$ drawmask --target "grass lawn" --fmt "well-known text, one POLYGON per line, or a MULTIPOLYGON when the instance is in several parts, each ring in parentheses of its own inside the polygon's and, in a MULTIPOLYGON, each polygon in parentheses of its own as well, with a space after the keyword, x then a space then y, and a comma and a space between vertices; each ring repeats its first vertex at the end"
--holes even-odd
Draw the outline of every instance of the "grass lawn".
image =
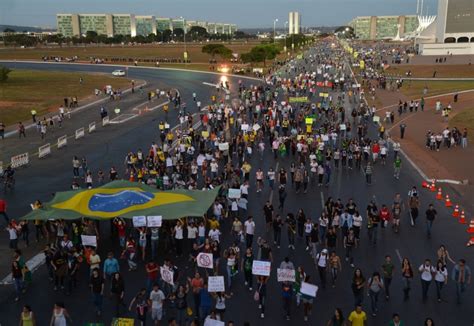
POLYGON ((449 120, 449 124, 450 128, 456 127, 457 128, 462 131, 465 128, 467 128, 469 141, 474 141, 474 107, 457 114, 449 120))
POLYGON ((401 66, 393 65, 384 72, 389 75, 404 76, 407 71, 411 71, 413 78, 432 78, 435 70, 437 72, 436 77, 439 78, 474 77, 474 65, 470 65, 464 64, 466 65, 405 65, 401 66))
POLYGON ((57 113, 57 110, 63 102, 64 97, 77 96, 80 105, 82 101, 89 97, 95 97, 94 92, 96 88, 101 89, 106 85, 111 85, 115 88, 127 88, 130 84, 129 80, 102 74, 91 74, 69 73, 53 71, 19 70, 13 70, 10 74, 7 82, 0 84, 0 120, 7 125, 15 124, 19 121, 30 121, 31 116, 30 112, 33 108, 38 112, 38 116, 44 115, 49 111, 57 113), (81 75, 84 80, 82 85, 79 84, 79 79, 81 75))
POLYGON ((428 92, 426 96, 438 95, 440 94, 472 89, 474 89, 474 81, 410 81, 404 81, 401 91, 407 96, 414 99, 419 98, 423 95, 423 90, 426 85, 428 88, 428 92))
MULTIPOLYGON (((0 59, 39 60, 44 56, 54 56, 71 57, 77 55, 81 61, 89 61, 90 57, 108 59, 120 57, 125 58, 140 58, 144 59, 167 58, 183 59, 184 47, 183 43, 177 44, 165 44, 147 45, 125 46, 118 45, 108 46, 93 46, 95 45, 68 47, 40 47, 31 49, 11 48, 0 48, 0 59)), ((188 43, 186 47, 188 52, 188 56, 192 63, 208 63, 211 58, 208 54, 202 53, 202 47, 206 44, 192 43, 188 43)), ((259 41, 245 42, 223 43, 226 47, 230 48, 233 52, 241 54, 249 51, 253 47, 261 43, 259 41)), ((209 42, 213 44, 219 42, 209 42)), ((221 60, 217 56, 216 60, 221 60)))

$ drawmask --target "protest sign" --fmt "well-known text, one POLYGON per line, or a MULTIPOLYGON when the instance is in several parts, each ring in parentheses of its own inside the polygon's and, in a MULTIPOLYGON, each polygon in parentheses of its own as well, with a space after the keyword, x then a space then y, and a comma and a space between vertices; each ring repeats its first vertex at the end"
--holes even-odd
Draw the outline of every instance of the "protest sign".
POLYGON ((295 282, 295 270, 293 269, 277 269, 277 278, 278 282, 295 282))
POLYGON ((315 298, 318 290, 318 286, 306 282, 302 282, 301 285, 300 291, 301 293, 315 298))
POLYGON ((162 225, 162 216, 147 216, 147 226, 150 227, 161 227, 162 225))
POLYGON ((88 246, 97 247, 97 238, 96 236, 88 235, 81 235, 82 245, 84 246, 88 246))
POLYGON ((224 151, 229 149, 229 143, 225 142, 223 143, 219 143, 218 147, 220 151, 224 151))
POLYGON ((172 285, 174 284, 173 278, 174 274, 175 273, 167 268, 161 267, 160 268, 160 273, 163 280, 165 282, 172 285))
POLYGON ((146 224, 146 216, 133 216, 133 226, 136 227, 146 227, 147 223, 146 224))
POLYGON ((199 267, 213 269, 213 254, 211 253, 199 253, 196 259, 197 260, 197 264, 199 267))
POLYGON ((254 260, 252 266, 252 274, 255 275, 266 276, 270 276, 271 267, 271 263, 266 261, 264 261, 254 260))
POLYGON ((237 199, 241 197, 241 190, 236 188, 230 188, 228 191, 228 198, 231 199, 237 199))
POLYGON ((223 292, 225 291, 224 280, 224 276, 209 276, 208 279, 208 292, 223 292))

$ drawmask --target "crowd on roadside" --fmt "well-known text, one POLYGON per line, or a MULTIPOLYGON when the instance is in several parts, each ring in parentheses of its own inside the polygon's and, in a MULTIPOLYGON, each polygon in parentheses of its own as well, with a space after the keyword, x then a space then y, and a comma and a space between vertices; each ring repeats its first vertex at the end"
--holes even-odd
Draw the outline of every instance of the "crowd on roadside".
MULTIPOLYGON (((179 132, 173 132, 165 120, 158 123, 159 137, 145 150, 126 153, 123 166, 119 162, 108 171, 90 169, 86 158, 72 157, 72 189, 92 188, 120 178, 144 183, 162 190, 180 189, 203 190, 221 187, 218 197, 204 217, 188 217, 175 221, 164 221, 161 228, 134 227, 130 222, 118 217, 111 221, 112 247, 104 238, 99 223, 86 219, 78 221, 49 220, 33 222, 37 239, 46 238, 48 244, 44 250, 48 275, 54 290, 74 295, 85 282, 90 288, 96 314, 101 317, 106 293, 110 292, 116 317, 129 316, 129 309, 144 326, 150 317, 156 326, 167 320, 169 325, 206 325, 210 320, 225 321, 229 326, 237 316, 229 316, 227 311, 237 297, 256 301, 259 318, 268 318, 265 308, 271 300, 282 300, 282 318, 289 320, 302 313, 305 321, 314 319, 332 325, 365 325, 368 311, 375 317, 381 305, 380 295, 390 301, 392 279, 400 278, 404 286, 396 288, 407 302, 412 297, 410 291, 418 271, 422 286, 421 299, 426 303, 431 283, 436 285, 438 302, 445 298, 443 288, 451 276, 459 303, 471 279, 470 270, 463 259, 453 260, 444 246, 424 261, 413 266, 406 257, 398 265, 389 254, 379 259, 376 271, 363 271, 354 255, 363 241, 376 247, 379 233, 399 232, 403 216, 410 216, 410 223, 415 228, 422 208, 416 186, 405 196, 396 193, 392 203, 379 203, 373 198, 366 208, 352 199, 328 198, 317 215, 286 203, 289 194, 311 194, 322 187, 331 189, 335 175, 341 171, 352 175, 363 174, 367 185, 371 185, 375 171, 391 169, 398 180, 402 162, 398 150, 388 142, 384 129, 374 133, 372 110, 364 104, 364 93, 354 86, 345 66, 341 49, 330 51, 330 44, 322 43, 319 51, 302 59, 302 63, 266 77, 266 85, 254 86, 238 82, 238 98, 230 101, 225 98, 225 87, 216 90, 215 102, 196 114, 183 112, 179 132), (354 310, 346 315, 338 308, 332 316, 310 316, 315 297, 330 297, 327 287, 343 287, 339 274, 346 268, 353 270, 347 292, 353 296, 354 310), (274 253, 281 250, 282 243, 288 243, 288 249, 311 258, 314 268, 308 270, 287 258, 275 262, 274 253), (248 212, 249 201, 256 203, 260 200, 250 195, 268 189, 275 192, 278 207, 274 208, 272 200, 264 203, 260 212, 248 212), (279 282, 280 299, 268 285, 277 268, 291 271, 292 277, 279 282), (127 276, 144 270, 145 279, 139 292, 130 291, 127 276), (224 276, 224 290, 209 290, 210 277, 224 276), (199 254, 213 254, 210 268, 198 267, 199 254), (81 235, 97 236, 97 246, 82 246, 81 235), (260 266, 271 266, 268 275, 254 269, 256 260, 260 266), (302 104, 292 102, 290 98, 307 98, 302 104), (268 160, 274 167, 263 168, 260 163, 268 160), (241 283, 249 291, 237 292, 241 283), (195 127, 196 119, 201 123, 198 131, 195 127), (172 274, 171 280, 162 276, 172 274), (263 217, 265 224, 257 222, 263 217)), ((17 244, 19 236, 28 239, 28 222, 9 221, 10 244, 15 251, 12 273, 18 299, 27 300, 31 294, 25 292, 28 272, 17 244)), ((63 326, 70 317, 64 305, 58 301, 53 310, 52 325, 63 326)), ((424 210, 427 238, 437 217, 437 211, 429 203, 424 210)), ((396 312, 388 323, 399 326, 404 317, 396 312)), ((33 319, 32 309, 27 305, 20 318, 33 319)), ((40 208, 43 204, 37 200, 32 208, 40 208)))

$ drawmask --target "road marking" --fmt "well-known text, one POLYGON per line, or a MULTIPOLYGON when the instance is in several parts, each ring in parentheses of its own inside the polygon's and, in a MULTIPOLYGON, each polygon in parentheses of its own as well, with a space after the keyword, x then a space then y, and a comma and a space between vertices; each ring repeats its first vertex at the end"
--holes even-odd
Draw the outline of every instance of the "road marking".
POLYGON ((211 86, 217 88, 220 86, 217 84, 210 83, 206 82, 203 82, 204 86, 205 85, 211 86))
POLYGON ((138 114, 121 114, 109 121, 109 124, 120 124, 128 121, 137 117, 138 117, 138 114))
MULTIPOLYGON (((45 256, 43 252, 41 252, 36 255, 27 261, 26 260, 26 265, 31 272, 32 273, 38 269, 41 265, 45 263, 45 256)), ((13 284, 13 280, 12 275, 10 272, 0 283, 0 285, 8 285, 13 284)))
POLYGON ((402 259, 403 260, 399 250, 397 249, 395 249, 395 251, 400 262, 401 263, 402 263, 402 259))

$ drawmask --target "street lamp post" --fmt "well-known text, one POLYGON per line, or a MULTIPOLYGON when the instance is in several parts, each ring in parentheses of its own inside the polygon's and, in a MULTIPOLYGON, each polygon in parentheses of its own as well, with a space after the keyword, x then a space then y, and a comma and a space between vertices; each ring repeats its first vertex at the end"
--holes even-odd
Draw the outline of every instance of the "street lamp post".
POLYGON ((274 19, 273 24, 273 43, 275 43, 276 31, 276 24, 278 21, 278 19, 274 19))

